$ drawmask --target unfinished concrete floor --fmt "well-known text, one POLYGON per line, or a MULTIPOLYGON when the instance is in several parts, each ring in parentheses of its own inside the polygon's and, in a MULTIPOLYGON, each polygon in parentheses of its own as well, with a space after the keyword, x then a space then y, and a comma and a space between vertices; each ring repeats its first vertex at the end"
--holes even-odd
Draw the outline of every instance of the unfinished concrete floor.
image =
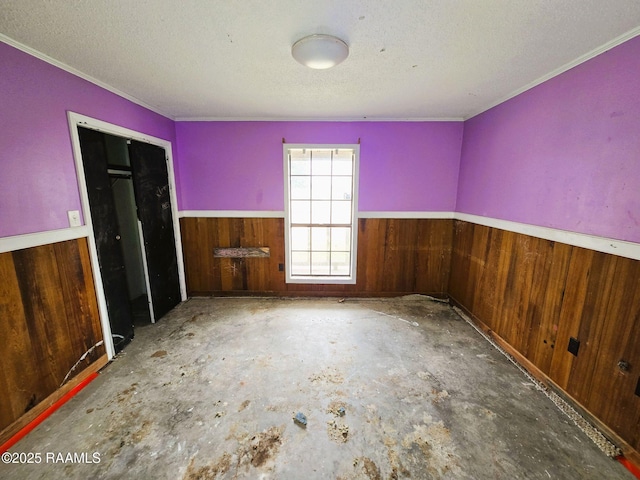
POLYGON ((11 452, 42 452, 42 464, 0 466, 0 477, 15 479, 233 479, 238 478, 263 479, 629 479, 634 478, 617 462, 607 457, 516 369, 448 306, 417 295, 395 299, 348 300, 196 298, 185 302, 157 324, 137 329, 134 341, 99 377, 13 448, 11 452), (99 463, 45 463, 45 452, 99 454, 99 463), (292 418, 298 411, 307 416, 306 428, 296 424, 292 418))

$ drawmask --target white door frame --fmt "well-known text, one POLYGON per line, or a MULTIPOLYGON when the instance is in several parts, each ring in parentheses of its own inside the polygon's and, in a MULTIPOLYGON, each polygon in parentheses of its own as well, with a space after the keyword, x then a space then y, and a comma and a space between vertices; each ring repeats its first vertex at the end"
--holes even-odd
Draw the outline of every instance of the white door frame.
MULTIPOLYGON (((88 237, 89 251, 103 335, 104 343, 109 360, 113 358, 115 352, 98 258, 95 237, 92 222, 78 131, 79 126, 117 136, 158 146, 164 149, 166 156, 171 206, 180 289, 182 302, 186 300, 186 285, 177 205, 177 201, 171 142, 73 112, 69 111, 68 118, 73 152, 75 163, 84 222, 89 231, 88 237)), ((152 295, 149 290, 148 295, 152 295)))

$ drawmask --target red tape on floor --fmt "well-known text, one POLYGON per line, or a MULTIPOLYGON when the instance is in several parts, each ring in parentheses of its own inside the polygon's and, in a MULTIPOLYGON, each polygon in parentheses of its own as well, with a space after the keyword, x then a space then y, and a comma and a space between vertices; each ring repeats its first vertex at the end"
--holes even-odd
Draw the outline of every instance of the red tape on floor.
POLYGON ((618 456, 620 457, 615 458, 621 463, 638 479, 640 479, 640 468, 632 463, 627 459, 623 456, 618 456))
POLYGON ((34 429, 54 412, 73 397, 87 385, 98 376, 98 372, 94 372, 74 387, 57 401, 40 414, 32 421, 20 430, 6 442, 0 446, 0 454, 4 453, 34 429))

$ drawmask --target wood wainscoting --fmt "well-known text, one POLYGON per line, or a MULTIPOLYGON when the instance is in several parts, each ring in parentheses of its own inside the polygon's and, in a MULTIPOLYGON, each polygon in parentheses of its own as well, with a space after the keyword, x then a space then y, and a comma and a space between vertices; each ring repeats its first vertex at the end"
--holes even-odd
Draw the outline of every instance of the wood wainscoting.
POLYGON ((64 388, 74 384, 74 377, 82 377, 89 370, 95 370, 107 362, 104 346, 97 347, 69 374, 82 355, 103 339, 86 238, 72 240, 0 254, 0 331, 2 335, 0 345, 0 445, 57 399, 64 388), (68 373, 67 385, 62 385, 68 373))
POLYGON ((640 458, 640 397, 636 393, 640 380, 640 261, 598 252, 499 229, 456 220, 454 224, 454 239, 449 289, 449 296, 504 345, 508 345, 515 356, 567 394, 615 435, 635 451, 625 451, 626 455, 638 462, 640 458), (580 342, 576 356, 568 351, 570 337, 580 342))
POLYGON ((327 296, 382 296, 421 293, 442 297, 447 295, 453 227, 452 220, 432 219, 358 219, 357 283, 353 285, 327 285, 287 284, 282 269, 285 260, 284 241, 284 218, 203 218, 185 217, 180 220, 185 264, 187 289, 190 296, 199 295, 248 294, 302 296, 322 295, 327 296), (270 258, 214 258, 214 247, 270 247, 270 258))

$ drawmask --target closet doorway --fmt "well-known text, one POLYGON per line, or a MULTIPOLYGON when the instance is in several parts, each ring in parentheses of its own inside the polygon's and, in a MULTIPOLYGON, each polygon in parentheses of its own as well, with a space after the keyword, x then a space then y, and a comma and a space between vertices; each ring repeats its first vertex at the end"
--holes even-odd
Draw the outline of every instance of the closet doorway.
POLYGON ((85 221, 91 228, 90 244, 94 247, 100 281, 95 283, 100 303, 102 297, 104 310, 100 313, 107 318, 102 322, 106 341, 111 338, 113 354, 118 353, 134 336, 135 327, 157 321, 185 298, 179 240, 175 220, 175 213, 166 150, 161 146, 77 124, 71 124, 76 130, 82 170, 83 198, 85 221))

